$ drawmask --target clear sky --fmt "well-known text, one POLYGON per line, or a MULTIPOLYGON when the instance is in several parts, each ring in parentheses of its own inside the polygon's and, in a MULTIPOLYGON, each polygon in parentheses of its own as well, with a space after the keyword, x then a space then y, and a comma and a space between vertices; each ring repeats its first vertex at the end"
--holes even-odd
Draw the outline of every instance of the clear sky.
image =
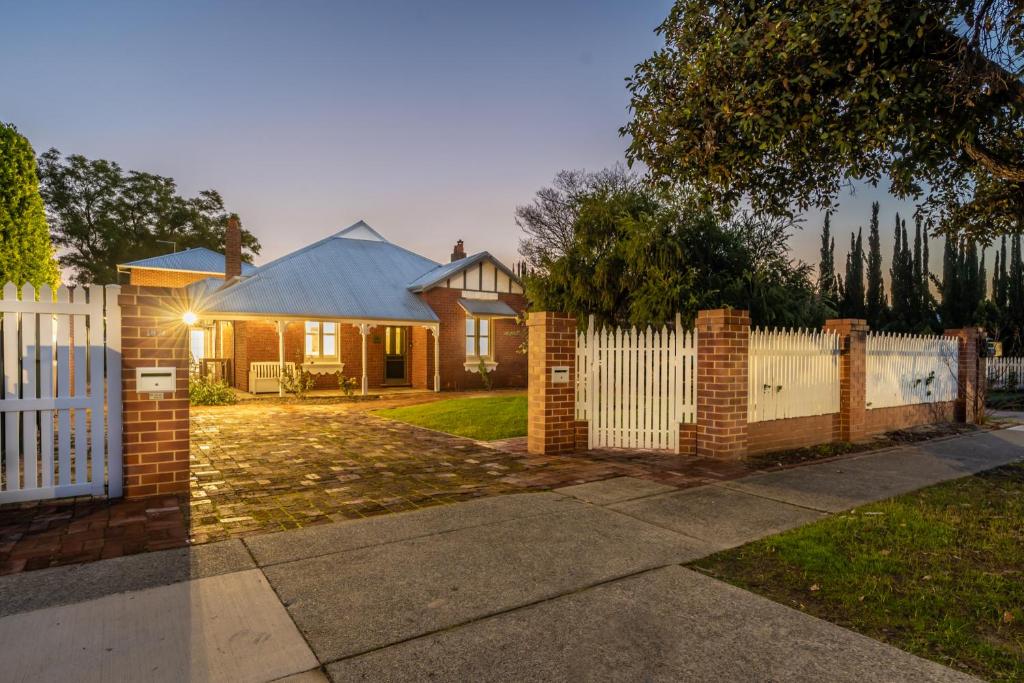
MULTIPOLYGON (((563 168, 597 169, 622 160, 626 142, 617 132, 629 115, 624 78, 661 43, 653 30, 672 5, 668 0, 630 0, 370 2, 39 2, 10 3, 0 26, 0 119, 16 124, 40 153, 50 147, 176 178, 184 194, 213 187, 263 243, 262 263, 363 218, 391 240, 437 260, 446 260, 455 239, 464 238, 468 252, 487 249, 506 262, 515 260, 518 235, 512 212, 563 168)), ((870 201, 882 199, 883 246, 888 259, 893 212, 911 209, 870 188, 860 188, 855 197, 845 196, 833 221, 837 234, 837 262, 842 264, 850 229, 868 222, 870 201)), ((821 217, 815 213, 793 241, 795 256, 816 263, 821 217)), ((942 250, 932 245, 932 263, 938 265, 942 250)))

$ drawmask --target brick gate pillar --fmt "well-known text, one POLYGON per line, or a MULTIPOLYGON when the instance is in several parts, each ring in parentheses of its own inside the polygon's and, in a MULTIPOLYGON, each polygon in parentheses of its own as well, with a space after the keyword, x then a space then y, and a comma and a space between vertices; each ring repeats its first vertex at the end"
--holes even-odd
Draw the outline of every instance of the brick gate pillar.
POLYGON ((974 327, 945 330, 944 335, 958 338, 959 346, 958 379, 958 397, 956 403, 956 419, 968 423, 977 423, 984 409, 986 384, 985 377, 985 359, 980 356, 980 348, 984 341, 984 333, 982 329, 974 327))
POLYGON ((824 326, 823 330, 835 332, 839 335, 841 352, 840 361, 840 440, 850 442, 861 440, 867 436, 866 419, 866 339, 869 329, 866 319, 828 319, 824 326))
POLYGON ((699 310, 696 323, 698 352, 697 359, 696 455, 733 459, 745 456, 747 451, 748 354, 750 329, 750 319, 747 311, 727 309, 699 310))
POLYGON ((563 313, 539 312, 529 314, 527 322, 528 330, 528 451, 533 454, 555 454, 574 451, 576 439, 575 406, 575 370, 576 318, 563 313), (568 368, 566 382, 554 381, 552 368, 568 368))
POLYGON ((128 499, 160 494, 187 492, 189 487, 189 410, 188 387, 189 331, 182 318, 188 309, 183 290, 123 285, 119 299, 121 314, 124 480, 124 494, 128 499), (176 386, 173 393, 165 392, 162 396, 136 392, 136 368, 155 366, 176 368, 176 386))

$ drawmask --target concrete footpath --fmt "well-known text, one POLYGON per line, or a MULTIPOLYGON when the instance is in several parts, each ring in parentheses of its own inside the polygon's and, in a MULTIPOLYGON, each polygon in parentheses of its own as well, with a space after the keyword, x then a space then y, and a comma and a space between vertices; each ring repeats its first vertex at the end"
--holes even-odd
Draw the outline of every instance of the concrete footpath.
POLYGON ((967 681, 969 677, 687 569, 683 563, 862 504, 1011 462, 1024 456, 1024 426, 893 449, 681 491, 644 480, 620 478, 541 493, 512 495, 194 547, 0 577, 0 638, 4 681, 93 681, 606 680, 967 681))

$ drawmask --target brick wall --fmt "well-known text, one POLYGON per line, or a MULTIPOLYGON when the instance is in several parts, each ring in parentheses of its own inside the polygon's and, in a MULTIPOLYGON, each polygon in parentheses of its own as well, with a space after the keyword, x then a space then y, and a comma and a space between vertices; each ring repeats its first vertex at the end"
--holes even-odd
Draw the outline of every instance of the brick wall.
POLYGON ((839 434, 837 438, 846 441, 857 441, 867 436, 865 423, 866 399, 866 337, 869 329, 866 321, 861 319, 832 319, 825 322, 824 329, 835 332, 840 336, 840 397, 839 434))
POLYGON ((129 281, 131 285, 168 288, 182 288, 194 282, 212 277, 224 278, 218 274, 189 272, 183 271, 147 269, 143 268, 131 268, 129 281))
POLYGON ((840 440, 840 413, 749 423, 748 428, 748 456, 776 451, 807 447, 840 440))
POLYGON ((189 474, 188 329, 180 318, 184 310, 179 291, 169 288, 154 288, 123 285, 119 299, 122 319, 122 374, 124 473, 124 495, 129 498, 168 493, 187 492, 189 485, 189 474), (177 391, 161 400, 156 400, 137 393, 135 380, 136 368, 150 366, 175 366, 177 375, 177 391))
POLYGON ((869 436, 920 425, 957 421, 957 401, 944 402, 927 404, 920 404, 870 409, 866 410, 865 435, 869 436))
POLYGON ((699 311, 696 323, 698 338, 696 455, 739 459, 746 453, 747 441, 748 356, 750 319, 747 312, 728 309, 699 311))
POLYGON ((527 325, 529 330, 528 352, 529 366, 528 397, 528 452, 535 454, 556 454, 575 450, 577 435, 577 422, 575 418, 575 360, 576 326, 575 318, 560 313, 542 312, 529 314, 527 325), (550 371, 553 366, 568 366, 570 370, 569 382, 562 384, 552 384, 550 371))
MULTIPOLYGON (((483 385, 479 373, 466 371, 465 330, 466 313, 457 302, 462 295, 462 290, 436 287, 420 295, 440 319, 440 360, 441 388, 447 390, 481 389, 483 385)), ((512 319, 492 320, 491 341, 498 366, 491 374, 492 385, 496 388, 521 387, 527 384, 527 356, 519 351, 524 341, 525 328, 512 319)), ((525 296, 518 294, 501 293, 497 297, 516 311, 524 311, 526 306, 525 296)))

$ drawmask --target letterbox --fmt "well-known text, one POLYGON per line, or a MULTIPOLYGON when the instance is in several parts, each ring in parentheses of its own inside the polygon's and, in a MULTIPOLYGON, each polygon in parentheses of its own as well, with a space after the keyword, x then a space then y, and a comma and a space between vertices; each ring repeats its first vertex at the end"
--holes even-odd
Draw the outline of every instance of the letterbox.
POLYGON ((570 371, 569 367, 563 366, 551 367, 551 380, 552 384, 560 384, 569 382, 569 375, 570 371))
POLYGON ((176 386, 176 367, 141 367, 136 369, 136 392, 141 393, 174 393, 176 386))

